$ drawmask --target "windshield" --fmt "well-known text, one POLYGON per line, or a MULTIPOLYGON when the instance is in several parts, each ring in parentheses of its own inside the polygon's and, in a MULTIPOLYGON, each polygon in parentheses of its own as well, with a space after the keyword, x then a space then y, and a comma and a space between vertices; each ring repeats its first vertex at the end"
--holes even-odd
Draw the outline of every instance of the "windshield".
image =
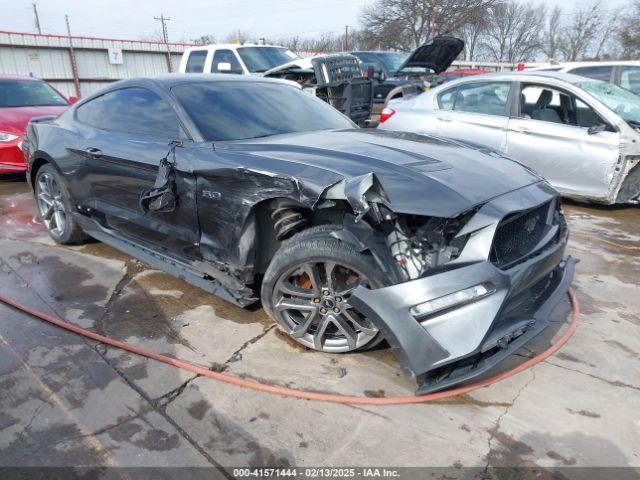
POLYGON ((324 130, 356 128, 351 121, 326 103, 294 86, 284 84, 261 82, 217 81, 184 84, 173 87, 172 91, 198 128, 206 141, 216 141, 250 139, 287 133, 324 130))
POLYGON ((253 73, 260 73, 300 58, 297 55, 285 48, 275 47, 244 47, 236 49, 249 71, 253 73))
POLYGON ((577 83, 577 86, 581 88, 604 104, 626 121, 640 125, 640 96, 629 91, 602 81, 587 81, 577 83))
POLYGON ((0 108, 26 107, 37 106, 67 106, 68 102, 65 98, 44 82, 39 81, 17 80, 0 80, 0 108))
POLYGON ((397 53, 389 52, 387 53, 377 53, 378 58, 384 65, 386 69, 390 72, 397 72, 408 56, 408 54, 404 53, 397 53))

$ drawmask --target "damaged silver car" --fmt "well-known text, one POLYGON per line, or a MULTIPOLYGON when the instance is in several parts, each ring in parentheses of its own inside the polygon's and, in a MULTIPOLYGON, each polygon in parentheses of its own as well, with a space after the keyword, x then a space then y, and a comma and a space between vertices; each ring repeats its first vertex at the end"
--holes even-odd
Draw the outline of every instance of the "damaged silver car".
POLYGON ((370 348, 386 339, 404 370, 418 379, 420 393, 437 390, 481 375, 546 328, 551 310, 567 290, 573 275, 574 261, 564 255, 568 232, 557 193, 542 179, 519 164, 496 154, 433 137, 362 129, 327 104, 282 81, 238 76, 171 75, 152 79, 133 79, 115 83, 77 104, 57 118, 39 118, 29 124, 24 145, 29 177, 42 220, 54 241, 75 244, 91 236, 243 307, 260 301, 282 330, 303 346, 323 352, 339 353, 370 348))
POLYGON ((502 153, 531 168, 548 180, 562 195, 575 200, 608 204, 640 204, 640 96, 614 85, 570 74, 550 72, 510 72, 469 77, 447 83, 420 95, 392 102, 383 113, 378 128, 436 135, 477 144, 502 153))

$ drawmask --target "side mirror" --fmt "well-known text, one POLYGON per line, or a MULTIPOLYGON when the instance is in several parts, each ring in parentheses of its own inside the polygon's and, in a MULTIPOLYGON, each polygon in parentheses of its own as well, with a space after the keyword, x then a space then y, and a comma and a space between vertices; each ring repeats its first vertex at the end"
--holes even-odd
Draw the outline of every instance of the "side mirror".
POLYGON ((71 96, 67 97, 67 99, 70 104, 74 104, 78 101, 78 97, 74 96, 71 96))
POLYGON ((604 131, 607 129, 607 125, 603 124, 596 124, 588 128, 587 133, 590 135, 594 135, 604 131))

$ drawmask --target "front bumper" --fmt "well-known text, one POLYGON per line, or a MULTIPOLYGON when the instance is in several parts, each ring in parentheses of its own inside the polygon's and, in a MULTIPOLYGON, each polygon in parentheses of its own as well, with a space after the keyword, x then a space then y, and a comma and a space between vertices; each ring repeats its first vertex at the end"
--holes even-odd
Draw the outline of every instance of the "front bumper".
POLYGON ((24 172, 27 168, 20 145, 22 139, 21 137, 13 141, 5 143, 0 143, 0 174, 24 172))
MULTIPOLYGON (((355 290, 349 301, 378 327, 394 350, 399 363, 406 373, 416 377, 419 387, 417 393, 422 394, 446 388, 482 375, 541 332, 548 325, 551 312, 567 291, 573 279, 575 260, 564 256, 568 236, 566 230, 561 237, 546 245, 529 258, 508 268, 500 268, 482 254, 485 245, 490 249, 491 241, 487 242, 487 234, 493 236, 495 221, 480 229, 465 248, 480 254, 480 259, 464 254, 461 262, 451 262, 445 268, 422 278, 375 290, 369 290, 361 287, 355 290), (473 288, 479 285, 491 285, 490 293, 469 301, 454 304, 425 317, 418 316, 412 308, 422 304, 473 288)), ((533 205, 545 197, 545 189, 531 188, 498 200, 479 214, 500 210, 499 206, 507 207, 515 199, 520 202, 528 196, 533 205)))

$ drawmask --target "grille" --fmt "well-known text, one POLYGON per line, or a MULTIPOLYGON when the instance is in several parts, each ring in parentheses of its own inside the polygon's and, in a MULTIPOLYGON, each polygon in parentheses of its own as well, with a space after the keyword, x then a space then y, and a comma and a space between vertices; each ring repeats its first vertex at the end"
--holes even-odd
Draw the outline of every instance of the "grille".
POLYGON ((541 206, 535 208, 524 212, 519 212, 508 216, 503 219, 497 228, 492 247, 491 256, 491 261, 500 267, 504 268, 530 254, 535 245, 540 241, 546 230, 548 211, 549 213, 550 203, 546 203, 541 206))

